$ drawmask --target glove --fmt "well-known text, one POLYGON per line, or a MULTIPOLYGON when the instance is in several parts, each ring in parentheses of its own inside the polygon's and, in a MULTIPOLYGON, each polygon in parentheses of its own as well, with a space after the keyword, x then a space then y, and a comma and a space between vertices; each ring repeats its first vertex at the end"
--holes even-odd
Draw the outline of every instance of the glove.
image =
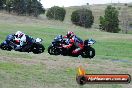
POLYGON ((63 48, 68 48, 67 45, 63 45, 63 48))

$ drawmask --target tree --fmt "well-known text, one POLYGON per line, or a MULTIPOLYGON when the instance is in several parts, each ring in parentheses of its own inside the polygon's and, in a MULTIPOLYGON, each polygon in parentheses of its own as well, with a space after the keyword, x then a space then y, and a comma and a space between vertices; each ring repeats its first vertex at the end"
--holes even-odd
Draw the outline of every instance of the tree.
POLYGON ((19 15, 24 14, 25 13, 27 8, 26 7, 26 0, 15 0, 13 3, 13 11, 19 15))
POLYGON ((48 10, 46 15, 48 19, 51 19, 63 21, 65 17, 66 12, 64 8, 56 6, 55 6, 53 7, 52 7, 48 10))
POLYGON ((30 13, 32 13, 32 15, 36 17, 42 13, 46 12, 45 11, 44 8, 43 8, 41 3, 40 2, 40 1, 35 0, 31 0, 30 5, 30 13))
POLYGON ((4 9, 3 8, 4 3, 3 0, 0 0, 0 9, 4 9))
MULTIPOLYGON (((27 14, 31 16, 31 15, 36 17, 41 14, 45 12, 45 10, 40 2, 40 0, 39 1, 37 0, 3 0, 4 6, 5 4, 6 11, 10 12, 8 13, 12 12, 17 13, 19 15, 26 15, 27 14)), ((1 1, 0 3, 1 5, 1 1)))
POLYGON ((105 30, 104 31, 116 33, 120 31, 119 24, 118 14, 119 14, 117 9, 116 11, 116 8, 111 6, 110 4, 109 7, 108 5, 106 9, 105 10, 105 14, 103 18, 101 15, 99 21, 100 19, 100 25, 99 25, 101 30, 105 30))
POLYGON ((73 11, 71 16, 71 20, 73 24, 87 28, 90 28, 92 25, 94 21, 94 17, 91 10, 85 9, 78 9, 80 10, 73 11))
POLYGON ((6 12, 7 11, 10 13, 12 9, 14 4, 13 5, 14 1, 15 0, 4 0, 6 12))

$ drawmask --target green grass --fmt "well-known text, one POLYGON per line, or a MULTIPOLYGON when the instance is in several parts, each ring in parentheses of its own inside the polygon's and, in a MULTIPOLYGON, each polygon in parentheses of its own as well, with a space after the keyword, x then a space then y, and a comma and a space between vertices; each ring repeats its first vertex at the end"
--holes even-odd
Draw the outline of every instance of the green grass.
MULTIPOLYGON (((92 38, 96 40, 97 41, 93 47, 95 47, 96 51, 98 56, 110 56, 114 58, 124 59, 128 58, 132 58, 132 42, 130 41, 131 39, 131 35, 119 34, 110 33, 102 32, 93 31, 83 30, 79 30, 79 29, 75 31, 76 34, 84 40, 85 39, 92 38), (122 38, 123 36, 123 40, 122 38)), ((1 33, 0 38, 0 42, 1 42, 5 39, 6 35, 11 34, 9 33, 14 33, 18 30, 22 31, 31 36, 35 38, 40 37, 38 38, 43 38, 44 42, 43 43, 46 48, 50 45, 52 41, 55 36, 60 34, 65 35, 65 34, 67 30, 62 28, 62 29, 53 28, 43 27, 43 25, 35 25, 27 24, 29 25, 23 24, 16 24, 18 25, 12 24, 0 24, 0 28, 1 33)))
MULTIPOLYGON (((52 88, 54 85, 54 87, 58 87, 73 88, 79 88, 82 86, 77 85, 75 80, 75 76, 76 74, 75 69, 71 69, 68 71, 67 71, 64 69, 61 70, 55 69, 50 70, 46 69, 45 65, 39 65, 29 66, 25 66, 20 64, 12 63, 8 63, 0 62, 0 71, 1 69, 0 76, 0 80, 1 88, 32 88, 36 87, 38 88, 47 87, 52 88), (59 75, 58 73, 59 71, 59 75), (46 71, 47 70, 49 71, 46 71), (57 85, 58 84, 60 85, 57 85)), ((85 84, 82 88, 100 88, 124 88, 120 85, 116 84, 110 84, 112 85, 106 84, 108 85, 100 84, 102 85, 89 84, 88 86, 86 85, 85 84)))
POLYGON ((88 65, 89 66, 85 68, 88 73, 109 73, 113 71, 113 70, 116 71, 112 73, 124 73, 131 74, 132 72, 131 70, 124 70, 125 68, 129 69, 132 65, 131 66, 132 59, 131 61, 132 55, 132 41, 131 43, 132 35, 130 34, 125 34, 109 33, 97 31, 94 30, 96 29, 85 29, 78 27, 73 27, 70 25, 65 24, 61 25, 61 22, 59 26, 54 23, 55 24, 49 25, 51 24, 45 26, 41 23, 25 23, 23 22, 22 24, 18 23, 0 23, 0 42, 2 42, 8 34, 16 32, 18 30, 22 31, 31 36, 35 38, 40 37, 38 38, 43 38, 44 42, 43 43, 46 48, 46 52, 42 54, 35 55, 31 53, 27 53, 11 51, 11 52, 0 50, 0 84, 0 88, 54 88, 59 88, 57 87, 64 88, 126 88, 130 85, 114 84, 95 84, 90 84, 82 86, 80 86, 76 83, 75 79, 76 75, 76 68, 80 65, 86 66, 88 65), (74 57, 62 56, 50 56, 47 52, 47 48, 51 43, 54 37, 59 34, 65 35, 66 33, 70 28, 73 31, 80 37, 84 40, 90 38, 96 39, 96 43, 92 46, 94 47, 96 51, 96 55, 93 60, 85 59, 81 59, 79 63, 79 58, 74 57), (112 62, 112 60, 126 60, 131 63, 119 62, 112 62), (120 68, 117 71, 116 68, 120 68))

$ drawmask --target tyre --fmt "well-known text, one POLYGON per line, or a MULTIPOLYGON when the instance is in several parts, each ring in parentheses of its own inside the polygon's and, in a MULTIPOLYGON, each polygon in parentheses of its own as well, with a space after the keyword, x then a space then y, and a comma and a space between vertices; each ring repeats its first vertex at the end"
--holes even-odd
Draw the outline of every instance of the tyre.
POLYGON ((6 50, 11 51, 13 49, 11 48, 7 45, 3 43, 0 45, 0 47, 2 50, 6 50))
POLYGON ((81 55, 83 58, 90 58, 90 59, 94 57, 95 55, 95 49, 91 47, 87 48, 89 49, 83 51, 81 55))
POLYGON ((51 45, 48 47, 48 53, 51 55, 59 55, 60 54, 60 50, 57 48, 51 45))
POLYGON ((44 52, 45 49, 43 45, 41 44, 36 44, 33 48, 32 52, 35 54, 39 54, 44 52))

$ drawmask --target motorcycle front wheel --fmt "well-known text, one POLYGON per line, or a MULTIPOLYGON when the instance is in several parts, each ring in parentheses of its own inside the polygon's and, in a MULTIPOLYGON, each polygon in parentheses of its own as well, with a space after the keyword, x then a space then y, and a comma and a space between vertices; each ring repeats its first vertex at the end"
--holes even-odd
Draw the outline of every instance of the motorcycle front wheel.
POLYGON ((13 49, 3 43, 0 45, 0 48, 3 50, 11 51, 13 49))
POLYGON ((87 48, 89 49, 83 51, 81 55, 83 58, 90 58, 90 59, 94 57, 95 55, 95 49, 91 47, 87 48))
POLYGON ((51 45, 48 47, 48 53, 51 55, 59 55, 60 54, 60 50, 57 48, 51 45))

